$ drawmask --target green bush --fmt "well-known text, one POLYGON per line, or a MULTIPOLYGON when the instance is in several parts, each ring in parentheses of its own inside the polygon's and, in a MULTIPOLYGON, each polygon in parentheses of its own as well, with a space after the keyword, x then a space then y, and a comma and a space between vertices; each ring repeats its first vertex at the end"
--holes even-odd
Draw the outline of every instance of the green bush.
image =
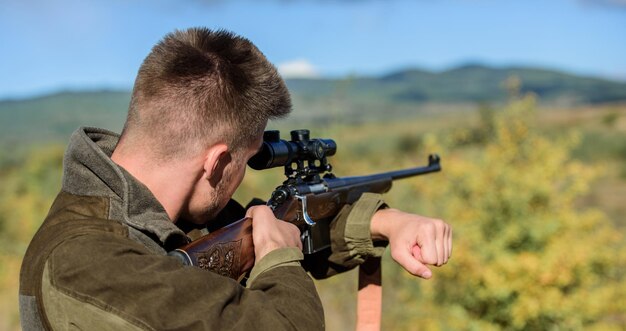
MULTIPOLYGON (((600 169, 572 160, 570 153, 576 142, 576 135, 555 140, 543 137, 531 124, 534 118, 534 98, 525 98, 512 103, 495 117, 493 139, 471 158, 458 154, 444 158, 444 173, 433 178, 434 185, 415 185, 415 195, 427 197, 434 204, 426 212, 445 218, 453 225, 455 246, 451 263, 436 272, 433 281, 423 282, 420 289, 412 277, 390 264, 394 291, 399 293, 390 299, 397 308, 388 312, 392 316, 386 322, 389 329, 464 330, 624 330, 626 303, 624 237, 603 214, 596 210, 576 208, 577 199, 586 193, 590 182, 600 169)), ((445 146, 431 143, 429 150, 445 150, 445 146)))

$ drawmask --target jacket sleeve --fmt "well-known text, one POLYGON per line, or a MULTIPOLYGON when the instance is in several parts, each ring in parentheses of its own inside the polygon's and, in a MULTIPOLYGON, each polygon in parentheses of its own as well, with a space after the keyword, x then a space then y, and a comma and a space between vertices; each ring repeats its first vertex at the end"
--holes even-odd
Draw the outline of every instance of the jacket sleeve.
POLYGON ((106 324, 126 329, 149 330, 188 330, 257 329, 280 330, 286 329, 309 330, 324 330, 324 318, 321 304, 311 279, 297 263, 298 256, 288 252, 277 253, 285 256, 283 263, 273 264, 257 274, 247 289, 232 279, 194 267, 183 266, 174 258, 152 253, 142 246, 123 236, 111 233, 93 235, 88 234, 68 239, 54 249, 46 263, 42 291, 43 304, 47 318, 54 329, 68 329, 72 326, 77 326, 81 329, 107 329, 106 324))
POLYGON ((321 279, 349 270, 359 265, 369 258, 382 256, 387 245, 386 241, 372 242, 370 228, 371 218, 377 210, 388 207, 382 199, 382 195, 374 193, 364 193, 354 204, 344 206, 330 224, 331 248, 306 257, 303 263, 304 268, 316 278, 321 279))

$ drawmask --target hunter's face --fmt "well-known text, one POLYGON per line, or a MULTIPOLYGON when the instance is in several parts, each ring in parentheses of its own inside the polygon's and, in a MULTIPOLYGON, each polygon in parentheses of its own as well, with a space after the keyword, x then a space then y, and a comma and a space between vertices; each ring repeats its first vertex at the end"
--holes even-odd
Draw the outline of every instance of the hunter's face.
POLYGON ((220 203, 218 211, 224 208, 241 183, 244 177, 249 159, 258 152, 263 142, 263 135, 262 133, 256 136, 258 137, 246 149, 234 154, 233 157, 233 162, 230 163, 231 167, 226 168, 231 172, 226 174, 224 179, 228 179, 222 187, 218 186, 218 194, 220 199, 224 199, 220 203))
POLYGON ((190 199, 188 214, 183 216, 190 221, 197 224, 203 224, 214 218, 226 205, 244 178, 248 160, 260 149, 263 141, 263 131, 261 131, 256 138, 247 148, 234 151, 230 153, 230 160, 224 168, 222 177, 213 190, 208 189, 208 180, 203 181, 203 187, 197 187, 196 191, 190 199))

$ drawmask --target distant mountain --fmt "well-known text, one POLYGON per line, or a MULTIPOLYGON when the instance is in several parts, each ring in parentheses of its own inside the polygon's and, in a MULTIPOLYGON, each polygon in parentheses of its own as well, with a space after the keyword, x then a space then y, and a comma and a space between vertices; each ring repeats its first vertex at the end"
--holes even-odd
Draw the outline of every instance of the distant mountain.
POLYGON ((429 102, 444 103, 483 102, 496 102, 506 100, 507 94, 504 84, 509 78, 516 77, 521 83, 521 93, 533 92, 545 103, 591 104, 626 100, 626 83, 596 78, 583 77, 553 70, 534 68, 515 67, 497 68, 474 64, 469 64, 441 72, 435 72, 413 69, 397 71, 380 77, 355 77, 331 81, 327 80, 291 80, 287 82, 293 93, 311 97, 324 97, 334 94, 337 86, 341 86, 342 94, 356 97, 367 95, 373 96, 377 99, 383 98, 391 102, 409 102, 416 103, 429 102))
POLYGON ((50 95, 21 100, 10 100, 0 101, 0 143, 7 145, 20 144, 28 144, 43 141, 53 141, 66 140, 75 129, 80 126, 98 126, 118 130, 122 129, 130 99, 130 93, 125 91, 114 91, 102 90, 100 91, 70 92, 62 92, 50 95))
MULTIPOLYGON (((378 77, 350 77, 339 79, 288 79, 287 84, 293 96, 294 110, 290 120, 303 126, 309 120, 318 123, 363 121, 405 117, 417 114, 427 105, 437 104, 458 106, 464 104, 473 105, 484 102, 493 103, 505 102, 507 95, 505 82, 512 77, 519 79, 521 93, 531 92, 538 95, 540 102, 547 104, 571 105, 626 101, 626 83, 596 78, 584 77, 547 69, 515 67, 498 68, 472 64, 462 66, 441 72, 413 69, 401 70, 378 77)), ((65 140, 74 129, 82 125, 104 127, 117 131, 121 130, 130 98, 129 91, 91 91, 87 92, 65 92, 29 99, 0 101, 0 145, 35 143, 45 140, 65 140)))

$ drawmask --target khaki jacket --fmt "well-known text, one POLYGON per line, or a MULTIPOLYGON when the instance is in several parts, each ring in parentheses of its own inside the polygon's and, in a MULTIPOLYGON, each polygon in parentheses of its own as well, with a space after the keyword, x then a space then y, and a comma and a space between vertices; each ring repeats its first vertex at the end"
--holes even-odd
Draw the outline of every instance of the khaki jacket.
MULTIPOLYGON (((301 251, 287 248, 274 251, 263 258, 253 269, 246 287, 229 278, 194 267, 184 266, 175 258, 167 255, 168 251, 190 241, 188 235, 173 223, 149 189, 109 159, 120 136, 106 130, 82 127, 73 134, 64 159, 63 185, 46 218, 30 244, 23 261, 20 278, 20 309, 22 329, 27 330, 164 330, 283 329, 324 330, 323 310, 312 281, 302 266, 306 266, 314 276, 321 278, 353 268, 371 256, 380 256, 384 247, 375 247, 370 239, 369 222, 372 214, 384 204, 378 195, 366 194, 356 203, 343 209, 331 225, 332 249, 320 256, 304 260, 301 251)), ((241 213, 242 209, 231 202, 224 214, 241 213)))

